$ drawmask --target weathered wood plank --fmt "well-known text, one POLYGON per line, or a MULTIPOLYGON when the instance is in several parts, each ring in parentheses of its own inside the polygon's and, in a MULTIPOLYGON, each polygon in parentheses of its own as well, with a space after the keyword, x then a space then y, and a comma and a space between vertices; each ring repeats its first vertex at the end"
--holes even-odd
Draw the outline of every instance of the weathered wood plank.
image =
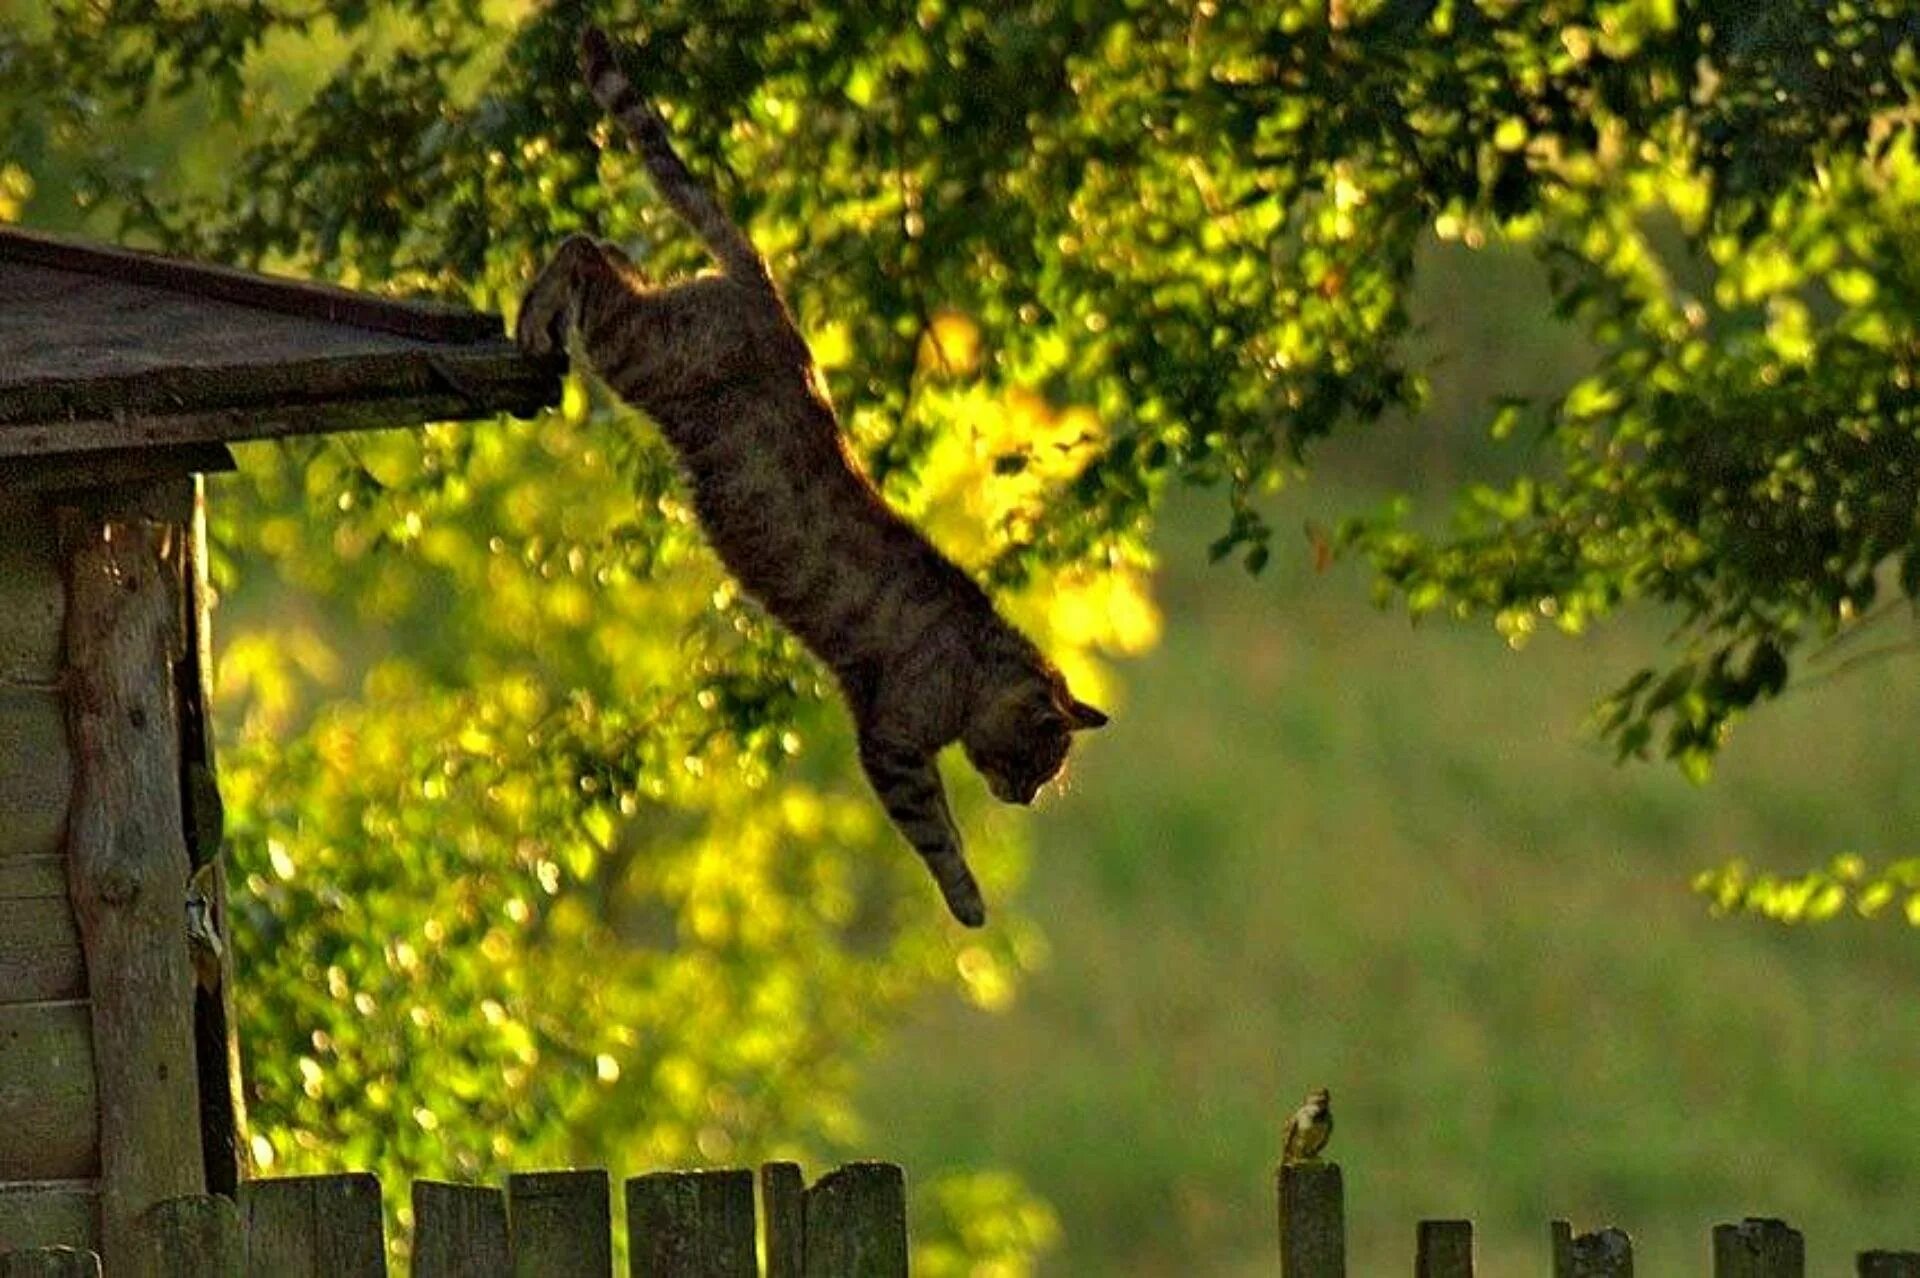
POLYGON ((229 448, 215 442, 166 448, 98 449, 88 452, 24 458, 0 456, 0 490, 21 493, 47 493, 97 485, 147 481, 156 477, 231 472, 237 468, 229 448))
POLYGON ((98 1110, 89 1008, 84 1002, 0 1005, 0 1133, 0 1180, 90 1179, 98 1173, 98 1110))
POLYGON ((238 1212, 232 1201, 217 1195, 200 1195, 164 1201, 148 1209, 138 1221, 137 1231, 141 1240, 141 1278, 242 1278, 245 1253, 238 1212))
POLYGON ((1418 1223, 1415 1268, 1416 1278, 1472 1278, 1474 1270, 1473 1235, 1472 1223, 1467 1220, 1429 1220, 1418 1223))
POLYGON ((0 901, 18 901, 53 898, 63 901, 68 899, 67 875, 64 858, 56 853, 0 859, 0 901))
POLYGON ((58 676, 65 600, 53 521, 42 505, 32 497, 5 490, 0 493, 0 526, 7 530, 0 542, 0 683, 50 683, 58 676))
POLYGON ((126 375, 95 376, 0 386, 0 432, 9 452, 41 452, 11 446, 44 423, 58 423, 62 432, 84 423, 91 444, 99 446, 93 424, 121 420, 151 425, 171 418, 233 410, 302 408, 349 400, 371 401, 451 394, 461 397, 464 416, 503 410, 537 392, 551 378, 503 338, 486 344, 456 348, 417 347, 251 363, 163 367, 126 375))
POLYGON ((63 1246, 91 1251, 97 1244, 96 1212, 98 1199, 91 1181, 69 1181, 6 1184, 0 1186, 0 1252, 29 1247, 63 1246))
POLYGON ((100 1278, 102 1266, 93 1252, 61 1247, 26 1250, 0 1254, 0 1278, 100 1278))
POLYGON ((77 770, 66 846, 71 893, 86 956, 99 1106, 102 1261, 118 1271, 134 1253, 134 1222, 154 1202, 205 1192, 192 1029, 193 983, 183 928, 189 857, 182 837, 179 746, 171 668, 181 651, 183 529, 163 524, 106 522, 63 510, 67 595, 65 634, 68 733, 77 770))
POLYGON ((15 857, 43 857, 62 853, 74 781, 71 751, 68 744, 64 709, 57 691, 0 683, 0 758, 7 762, 0 770, 0 814, 0 863, 15 857))
POLYGON ((419 1179, 412 1187, 414 1222, 412 1273, 415 1278, 506 1278, 510 1271, 506 1200, 502 1190, 419 1179))
POLYGON ((1281 1165, 1277 1174, 1280 1269, 1283 1278, 1344 1278, 1344 1197, 1342 1173, 1335 1163, 1312 1162, 1281 1165))
POLYGON ((1920 1278, 1920 1252, 1872 1250, 1860 1252, 1857 1257, 1857 1278, 1920 1278))
POLYGON ((508 1180, 507 1205, 514 1278, 610 1278, 613 1266, 609 1176, 603 1169, 513 1174, 508 1180))
POLYGON ((763 1165, 760 1172, 761 1220, 764 1234, 766 1278, 803 1278, 805 1263, 805 1211, 806 1189, 800 1166, 791 1162, 774 1162, 763 1165))
POLYGON ((0 1003, 82 999, 87 995, 86 971, 73 910, 64 896, 0 900, 0 1003))
POLYGON ((282 1178, 243 1182, 238 1203, 246 1237, 246 1272, 249 1278, 383 1278, 387 1271, 379 1181, 369 1173, 351 1173, 338 1175, 282 1178))
POLYGON ((353 291, 323 282, 271 276, 210 263, 197 262, 9 226, 0 232, 0 260, 24 262, 59 270, 107 276, 116 281, 166 289, 225 302, 427 340, 465 342, 501 336, 504 325, 499 316, 429 300, 399 300, 353 291))
POLYGON ((834 1169, 805 1192, 805 1278, 906 1278, 908 1267, 905 1182, 902 1170, 897 1165, 865 1161, 834 1169))
POLYGON ((1800 1233, 1777 1219, 1749 1218, 1738 1224, 1715 1225, 1712 1234, 1713 1278, 1802 1278, 1805 1271, 1804 1239, 1800 1233))
POLYGON ((77 453, 86 450, 167 447, 209 441, 233 442, 311 434, 416 427, 423 422, 462 420, 502 413, 523 417, 531 416, 558 399, 558 383, 532 379, 487 383, 475 378, 465 383, 472 394, 450 390, 419 394, 389 395, 369 393, 372 397, 324 402, 275 401, 161 416, 108 416, 21 425, 0 421, 0 453, 28 456, 77 453))
POLYGON ((626 1184, 631 1278, 757 1278, 753 1173, 743 1170, 655 1173, 629 1179, 626 1184))

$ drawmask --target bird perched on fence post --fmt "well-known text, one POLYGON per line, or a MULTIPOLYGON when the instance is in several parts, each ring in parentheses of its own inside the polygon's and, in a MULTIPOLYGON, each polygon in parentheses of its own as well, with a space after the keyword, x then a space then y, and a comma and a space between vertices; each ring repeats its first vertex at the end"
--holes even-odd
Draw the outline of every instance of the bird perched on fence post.
POLYGON ((1334 1127, 1330 1104, 1330 1092, 1325 1088, 1317 1088, 1309 1092, 1304 1104, 1292 1114, 1285 1127, 1282 1164, 1291 1165, 1317 1160, 1329 1141, 1334 1127))

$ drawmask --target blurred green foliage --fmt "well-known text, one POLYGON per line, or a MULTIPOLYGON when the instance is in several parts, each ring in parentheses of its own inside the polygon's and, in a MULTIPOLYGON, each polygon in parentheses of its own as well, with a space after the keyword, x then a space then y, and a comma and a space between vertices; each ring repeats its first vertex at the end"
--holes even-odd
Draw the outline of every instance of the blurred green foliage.
MULTIPOLYGON (((516 0, 261 0, 245 5, 43 0, 0 29, 0 214, 59 224, 73 208, 120 235, 195 254, 506 309, 553 243, 580 228, 621 241, 662 275, 698 262, 574 83, 572 36, 588 14, 636 42, 632 65, 685 143, 774 260, 862 454, 891 497, 1000 590, 1081 679, 1096 653, 1150 644, 1154 618, 1138 587, 1150 512, 1172 479, 1222 487, 1229 510, 1212 552, 1259 570, 1274 551, 1269 492, 1324 435, 1423 407, 1429 371, 1409 354, 1416 252, 1435 236, 1476 250, 1509 245, 1545 266, 1547 304, 1587 337, 1592 365, 1564 394, 1495 396, 1481 410, 1518 477, 1468 486, 1451 530, 1424 528, 1394 508, 1314 535, 1316 555, 1359 551, 1414 614, 1488 615, 1514 645, 1542 627, 1577 633, 1631 599, 1675 606, 1681 643, 1606 700, 1600 721, 1624 757, 1662 753, 1701 776, 1737 714, 1779 693, 1800 663, 1920 591, 1914 399, 1920 18, 1898 1, 1277 0, 1263 4, 905 0, 835 8, 727 0, 533 6, 516 0)), ((1037 942, 1019 920, 958 952, 847 769, 842 725, 803 655, 733 594, 698 543, 658 440, 583 381, 549 419, 255 451, 219 494, 229 783, 246 883, 247 1016, 259 1041, 308 1046, 255 1061, 264 1153, 302 1166, 350 1157, 433 1171, 559 1158, 714 1159, 846 1143, 849 1056, 916 992, 941 980, 1003 1002, 1037 942)), ((961 795, 995 897, 1018 876, 1018 834, 961 795)))
MULTIPOLYGON (((1346 1172, 1349 1274, 1409 1275, 1417 1219, 1472 1217, 1480 1274, 1549 1274, 1545 1221, 1612 1222, 1632 1232, 1639 1273, 1706 1275, 1708 1227, 1750 1215, 1782 1216, 1807 1233, 1809 1274, 1847 1274, 1859 1249, 1920 1244, 1908 1205, 1920 1195, 1913 1062, 1920 1057, 1920 951, 1899 897, 1875 920, 1795 927, 1710 922, 1685 887, 1700 860, 1737 851, 1755 868, 1808 865, 1812 848, 1909 853, 1920 809, 1906 737, 1920 704, 1911 658, 1787 696, 1729 743, 1707 788, 1668 768, 1622 768, 1579 722, 1598 668, 1658 652, 1665 626, 1644 612, 1571 643, 1544 636, 1518 654, 1485 628, 1437 624, 1410 637, 1404 619, 1369 608, 1358 562, 1316 574, 1304 557, 1281 556, 1257 579, 1204 565, 1214 510, 1205 494, 1188 494, 1161 515, 1163 641, 1126 670, 1125 730, 1090 744, 1083 783, 1038 811, 1027 907, 1045 925, 1049 956, 1003 1015, 934 996, 862 1074, 859 1107, 888 1119, 888 1149, 913 1169, 991 1164, 1015 1173, 1058 1212, 1062 1242, 1041 1272, 1066 1278, 1270 1278, 1275 1273, 1271 1173, 1284 1120, 1311 1085, 1330 1084, 1339 1121, 1331 1150, 1346 1172)), ((1276 508, 1328 521, 1378 487, 1379 439, 1336 443, 1276 508)), ((1560 360, 1537 328, 1496 356, 1510 373, 1560 360)), ((1498 308, 1502 284, 1463 251, 1437 268, 1461 267, 1467 295, 1498 308)), ((1436 400, 1489 371, 1452 359, 1435 385, 1436 400)), ((1475 444, 1464 422, 1450 442, 1467 453, 1475 444)))

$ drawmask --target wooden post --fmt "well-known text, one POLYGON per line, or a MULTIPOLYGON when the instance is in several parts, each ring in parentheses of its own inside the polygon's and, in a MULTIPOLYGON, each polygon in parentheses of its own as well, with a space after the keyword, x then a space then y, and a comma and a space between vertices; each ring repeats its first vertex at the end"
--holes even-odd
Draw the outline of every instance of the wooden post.
POLYGON ((800 1167, 791 1161, 764 1164, 760 1173, 761 1197, 761 1217, 765 1238, 766 1278, 804 1278, 805 1254, 805 1186, 800 1167))
POLYGON ((1775 1219, 1749 1218, 1737 1225, 1723 1224, 1714 1227, 1712 1237, 1714 1278, 1803 1278, 1805 1267, 1804 1239, 1798 1231, 1775 1219))
POLYGON ((1553 1221, 1550 1226, 1553 1249, 1553 1278, 1632 1278, 1633 1267, 1630 1237, 1623 1231, 1610 1226, 1587 1234, 1574 1235, 1566 1221, 1553 1221))
POLYGON ((612 1278, 612 1237, 609 1177, 603 1169, 514 1174, 509 1177, 507 1195, 514 1278, 612 1278))
POLYGON ((68 823, 67 857, 70 891, 86 957, 100 1129, 100 1239, 103 1262, 119 1272, 133 1257, 135 1221, 158 1201, 205 1192, 192 1020, 194 985, 184 930, 188 856, 182 833, 179 745, 171 671, 181 647, 181 574, 184 540, 180 527, 66 511, 62 518, 67 600, 64 637, 67 719, 76 776, 68 823))
POLYGON ((741 1170, 656 1173, 628 1179, 626 1189, 631 1278, 757 1278, 752 1172, 741 1170))
POLYGON ((504 1192, 491 1188, 422 1180, 413 1184, 414 1231, 411 1273, 417 1278, 501 1278, 509 1271, 507 1212, 504 1192))
POLYGON ((1472 1223, 1467 1220, 1429 1220, 1418 1223, 1415 1269, 1416 1278, 1472 1278, 1474 1271, 1472 1223))
POLYGON ((215 1194, 167 1200, 148 1209, 139 1222, 142 1256, 141 1278, 243 1278, 244 1250, 238 1214, 232 1201, 215 1194))
POLYGON ((1920 1252, 1876 1251, 1859 1252, 1857 1259, 1857 1278, 1920 1278, 1920 1252))
POLYGON ((894 1164, 861 1161, 835 1169, 806 1191, 804 1200, 805 1278, 905 1278, 909 1272, 904 1172, 894 1164))
POLYGON ((385 1278, 386 1262, 379 1182, 371 1173, 285 1178, 244 1182, 238 1204, 245 1225, 248 1278, 385 1278))
POLYGON ((1344 1278, 1344 1200, 1342 1173, 1337 1163, 1282 1164, 1277 1173, 1280 1272, 1283 1278, 1344 1278))
POLYGON ((62 1247, 51 1247, 15 1251, 0 1254, 0 1278, 102 1278, 100 1262, 94 1253, 62 1247))

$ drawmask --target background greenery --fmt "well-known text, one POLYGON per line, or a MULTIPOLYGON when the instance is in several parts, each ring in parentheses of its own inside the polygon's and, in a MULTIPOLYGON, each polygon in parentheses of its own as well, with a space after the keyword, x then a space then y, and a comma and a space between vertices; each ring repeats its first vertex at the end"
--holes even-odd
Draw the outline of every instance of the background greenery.
MULTIPOLYGON (((1816 1256, 1878 1241, 1916 1173, 1903 1145, 1915 1044, 1898 1012, 1911 940, 1894 926, 1788 933, 1708 926, 1689 874, 1730 855, 1792 871, 1853 847, 1878 859, 1901 851, 1901 671, 1885 664, 1821 687, 1860 655, 1905 648, 1915 567, 1916 17, 1901 3, 1369 2, 776 5, 664 1, 591 10, 639 41, 634 64, 686 140, 772 255, 872 472, 1102 699, 1130 653, 1121 717, 1038 824, 1039 875, 1020 898, 1031 827, 956 778, 998 922, 980 938, 950 930, 850 770, 843 722, 807 660, 727 585, 700 544, 656 436, 580 378, 547 418, 247 450, 239 477, 217 483, 224 780, 232 810, 250 1093, 262 1166, 475 1176, 545 1162, 676 1163, 886 1152, 913 1164, 923 1272, 1117 1272, 1230 1272, 1268 1250, 1265 1181, 1279 1119, 1311 1082, 1333 1086, 1362 1262, 1399 1265, 1416 1214, 1476 1213, 1497 1261, 1536 1251, 1546 1214, 1617 1215, 1674 1258, 1717 1216, 1781 1209, 1816 1231, 1816 1256), (1611 770, 1606 755, 1667 755, 1702 778, 1737 716, 1791 688, 1766 737, 1738 743, 1717 789, 1611 770), (1514 657, 1541 630, 1582 636, 1628 601, 1654 605, 1641 627, 1514 657), (1364 612, 1352 551, 1427 628, 1364 612), (1323 483, 1280 492, 1311 444, 1323 483), (1164 505, 1177 479, 1213 487, 1205 505, 1164 505), (1573 738, 1583 707, 1608 686, 1595 735, 1573 738)), ((546 250, 583 225, 622 240, 664 273, 695 262, 572 83, 570 40, 588 5, 471 0, 215 5, 33 0, 0 24, 0 216, 507 310, 546 250)), ((1848 866, 1849 886, 1766 884, 1756 902, 1801 917, 1902 897, 1848 866)), ((1709 883, 1742 906, 1747 878, 1709 883)))
MULTIPOLYGON (((1088 748, 1073 789, 1039 811, 1029 902, 1046 929, 1046 960, 1003 1015, 936 1000, 922 1006, 860 1090, 912 1168, 993 1163, 1020 1173, 1059 1213, 1062 1244, 1044 1273, 1249 1275, 1273 1272, 1270 1172, 1285 1115, 1316 1082, 1333 1088, 1355 1273, 1407 1272, 1417 1218, 1472 1215, 1487 1273, 1544 1273, 1547 1219, 1621 1223, 1647 1272, 1705 1273, 1707 1227, 1750 1214, 1780 1214, 1808 1232, 1810 1272, 1844 1272, 1862 1247, 1914 1245, 1904 1212, 1920 1184, 1913 1142, 1920 1029, 1907 1005, 1920 954, 1899 915, 1804 928, 1711 920, 1687 881, 1701 866, 1737 856, 1783 873, 1842 849, 1876 860, 1908 850, 1919 808, 1904 737, 1919 702, 1911 657, 1832 675, 1825 661, 1753 731, 1737 735, 1705 787, 1669 770, 1618 767, 1588 715, 1596 686, 1660 650, 1670 627, 1657 613, 1577 640, 1546 637, 1520 651, 1481 627, 1408 622, 1367 606, 1364 576, 1349 565, 1318 574, 1305 537, 1257 579, 1205 566, 1211 511, 1193 497, 1169 510, 1154 592, 1167 620, 1161 644, 1124 670, 1119 730, 1088 748)), ((1474 402, 1485 384, 1549 388, 1579 372, 1582 344, 1527 303, 1538 277, 1522 259, 1454 250, 1424 255, 1417 306, 1441 415, 1348 440, 1276 506, 1275 525, 1322 522, 1402 486, 1426 509, 1489 462, 1483 437, 1447 406, 1474 402)))

